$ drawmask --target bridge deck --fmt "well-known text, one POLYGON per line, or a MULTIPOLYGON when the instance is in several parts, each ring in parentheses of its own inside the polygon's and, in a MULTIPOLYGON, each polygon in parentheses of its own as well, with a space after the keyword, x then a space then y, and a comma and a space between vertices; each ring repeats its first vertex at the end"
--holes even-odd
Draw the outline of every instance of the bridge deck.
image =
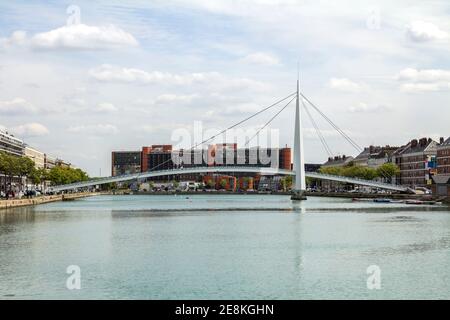
MULTIPOLYGON (((109 177, 71 184, 55 186, 49 188, 49 191, 53 192, 57 192, 100 185, 109 183, 129 181, 147 178, 172 175, 207 173, 255 173, 263 175, 295 175, 294 171, 268 167, 240 167, 224 166, 222 167, 205 167, 183 168, 168 170, 160 170, 141 173, 122 175, 113 177, 109 177)), ((377 188, 395 191, 404 192, 408 190, 408 188, 391 184, 354 178, 332 175, 323 174, 314 172, 306 172, 305 175, 310 178, 340 182, 377 188)))

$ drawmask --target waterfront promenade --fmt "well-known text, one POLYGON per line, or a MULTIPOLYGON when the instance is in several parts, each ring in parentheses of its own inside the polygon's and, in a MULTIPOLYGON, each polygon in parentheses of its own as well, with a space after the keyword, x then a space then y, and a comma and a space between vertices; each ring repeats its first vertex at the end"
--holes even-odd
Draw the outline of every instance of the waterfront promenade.
POLYGON ((5 209, 13 208, 17 207, 30 206, 41 204, 58 201, 73 200, 90 196, 97 195, 100 193, 85 192, 80 193, 43 196, 27 199, 26 198, 20 199, 4 200, 0 200, 0 210, 5 209))

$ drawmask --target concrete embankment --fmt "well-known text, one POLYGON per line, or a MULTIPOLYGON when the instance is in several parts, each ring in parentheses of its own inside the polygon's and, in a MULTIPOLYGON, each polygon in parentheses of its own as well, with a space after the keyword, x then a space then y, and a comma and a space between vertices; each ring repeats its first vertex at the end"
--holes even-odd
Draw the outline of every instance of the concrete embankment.
POLYGON ((52 195, 46 196, 42 196, 29 199, 22 199, 4 200, 0 200, 0 210, 3 209, 15 208, 16 207, 31 206, 41 204, 58 201, 63 201, 74 200, 80 198, 96 195, 99 193, 73 193, 75 194, 52 195))

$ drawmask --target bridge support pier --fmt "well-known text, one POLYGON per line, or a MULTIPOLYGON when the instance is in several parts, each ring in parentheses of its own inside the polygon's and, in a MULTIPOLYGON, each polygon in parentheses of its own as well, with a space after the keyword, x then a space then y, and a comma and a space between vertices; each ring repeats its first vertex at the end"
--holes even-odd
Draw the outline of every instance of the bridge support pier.
POLYGON ((293 191, 293 192, 291 196, 291 200, 294 201, 302 201, 307 200, 306 193, 304 190, 299 190, 301 191, 293 191))

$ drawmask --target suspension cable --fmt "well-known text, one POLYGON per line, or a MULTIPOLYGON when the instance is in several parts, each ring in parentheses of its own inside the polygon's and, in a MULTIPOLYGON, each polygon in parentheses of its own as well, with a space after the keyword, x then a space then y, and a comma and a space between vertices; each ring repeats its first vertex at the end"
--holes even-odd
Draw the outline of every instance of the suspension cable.
POLYGON ((290 104, 296 97, 295 96, 281 109, 268 121, 248 140, 247 141, 244 146, 247 146, 260 132, 261 131, 271 123, 283 110, 287 108, 290 104))
MULTIPOLYGON (((328 122, 332 125, 334 129, 344 137, 358 152, 362 152, 364 149, 362 148, 352 139, 342 130, 330 119, 315 105, 306 97, 305 98, 304 94, 300 93, 300 94, 317 112, 328 122)), ((379 169, 378 171, 383 177, 388 179, 392 178, 387 173, 382 167, 377 168, 379 169)))
POLYGON ((352 139, 342 130, 329 118, 315 105, 302 93, 299 94, 316 110, 316 111, 339 133, 360 153, 363 149, 352 139))
POLYGON ((328 144, 318 126, 311 114, 309 110, 304 102, 303 98, 302 100, 302 104, 318 136, 324 148, 326 153, 331 157, 333 154, 328 144))
MULTIPOLYGON (((246 118, 232 125, 218 133, 206 139, 201 142, 196 144, 187 150, 189 150, 190 151, 207 142, 215 138, 243 123, 247 121, 268 110, 284 101, 297 94, 297 92, 293 92, 295 93, 290 94, 284 98, 279 100, 246 118)), ((148 170, 149 171, 156 169, 165 164, 171 161, 172 159, 170 158, 157 165, 153 167, 148 170)))

